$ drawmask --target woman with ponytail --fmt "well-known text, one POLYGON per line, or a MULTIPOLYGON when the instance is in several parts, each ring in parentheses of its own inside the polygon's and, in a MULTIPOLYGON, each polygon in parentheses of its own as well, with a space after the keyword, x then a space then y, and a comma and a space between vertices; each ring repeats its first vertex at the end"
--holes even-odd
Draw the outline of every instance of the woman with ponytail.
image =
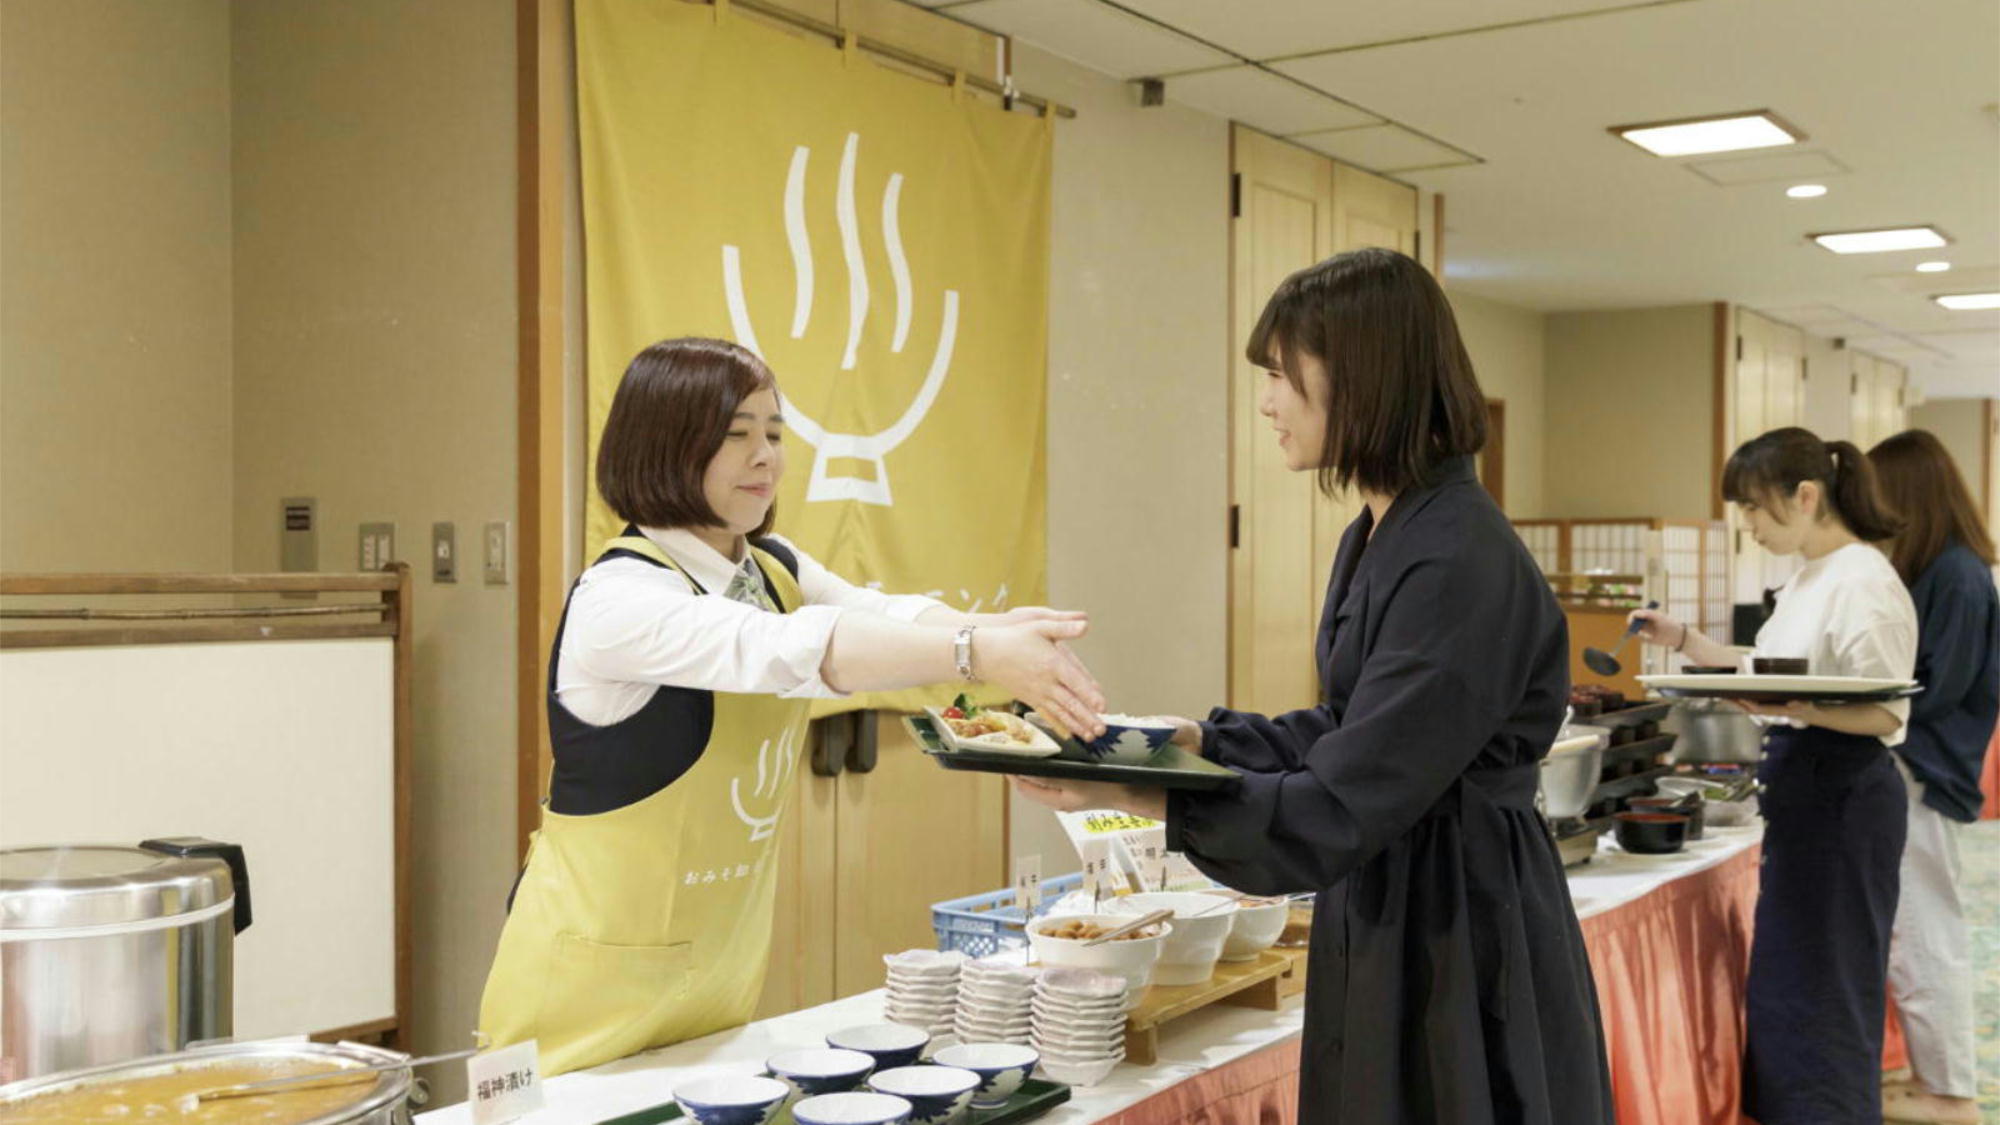
MULTIPOLYGON (((1888 960, 1907 817, 1904 783, 1888 750, 1903 741, 1910 708, 1907 700, 1882 705, 1742 704, 1771 722, 1759 771, 1765 830, 1761 881, 1747 989, 1743 1111, 1762 1125, 1876 1125, 1883 1120, 1881 1065, 1888 960)), ((1887 557, 1870 543, 1890 540, 1902 526, 1880 496, 1872 467, 1855 446, 1794 427, 1769 432, 1737 448, 1724 469, 1723 490, 1758 543, 1775 555, 1803 555, 1805 565, 1777 592, 1775 610, 1755 639, 1757 656, 1806 659, 1811 674, 1909 679, 1916 663, 1917 621, 1911 598, 1887 557)), ((1646 641, 1669 646, 1695 664, 1734 665, 1737 653, 1664 615, 1643 610, 1632 615, 1646 641)))
POLYGON ((1895 750, 1908 788, 1909 829, 1901 866, 1901 896, 1895 919, 1888 980, 1909 1048, 1913 1081, 1887 1091, 1884 1114, 1892 1120, 1977 1125, 1975 1033, 1970 942, 1959 878, 1957 823, 1976 820, 1982 801, 1979 779, 1986 749, 2000 712, 2000 608, 1993 577, 1994 547, 1962 478, 1941 443, 1929 432, 1913 430, 1889 438, 1868 451, 1886 500, 1907 522, 1890 546, 1890 558, 1911 590, 1919 621, 1916 676, 1926 691, 1912 700, 1908 736, 1895 750))

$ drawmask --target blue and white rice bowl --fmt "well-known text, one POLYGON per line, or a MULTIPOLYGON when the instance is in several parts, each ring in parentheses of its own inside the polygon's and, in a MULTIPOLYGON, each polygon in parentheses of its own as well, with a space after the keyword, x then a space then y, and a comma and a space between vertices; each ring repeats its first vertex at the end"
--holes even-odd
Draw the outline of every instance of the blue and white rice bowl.
POLYGON ((758 1076, 724 1075, 696 1079, 682 1084, 673 1090, 673 1098, 688 1119, 701 1125, 768 1125, 792 1094, 792 1087, 774 1078, 758 1076))
POLYGON ((921 1065, 895 1068, 877 1072, 868 1079, 868 1085, 875 1091, 903 1098, 913 1106, 909 1125, 946 1125, 961 1120, 982 1080, 978 1074, 961 1068, 933 1065, 921 1065))
POLYGON ((927 1029, 898 1023, 881 1023, 851 1027, 828 1034, 826 1040, 828 1047, 858 1051, 874 1058, 877 1071, 908 1066, 917 1061, 932 1036, 927 1029))
POLYGON ((899 1125, 910 1120, 912 1107, 908 1100, 892 1095, 865 1091, 828 1094, 807 1098, 793 1105, 792 1113, 797 1125, 899 1125))
POLYGON ((767 1060, 766 1067, 776 1077, 792 1085, 800 1095, 809 1096, 849 1091, 860 1085, 875 1068, 875 1058, 862 1052, 837 1048, 810 1048, 777 1053, 767 1060))
POLYGON ((982 1079, 970 1103, 974 1109, 994 1109, 1003 1106, 1020 1088, 1039 1061, 1040 1054, 1031 1047, 1005 1043, 969 1043, 939 1051, 933 1058, 939 1065, 972 1071, 982 1079))
POLYGON ((1105 714, 1098 716, 1106 725, 1106 733, 1083 744, 1095 760, 1104 763, 1138 765, 1150 760, 1172 737, 1175 727, 1167 720, 1153 716, 1132 716, 1121 714, 1105 714))

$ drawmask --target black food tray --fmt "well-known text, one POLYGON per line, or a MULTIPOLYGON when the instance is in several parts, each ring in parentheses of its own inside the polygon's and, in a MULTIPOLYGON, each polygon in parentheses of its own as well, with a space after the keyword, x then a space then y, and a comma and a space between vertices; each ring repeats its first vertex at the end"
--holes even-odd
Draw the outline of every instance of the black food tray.
MULTIPOLYGON (((1070 1086, 1030 1077, 1002 1107, 988 1110, 973 1109, 961 1120, 967 1125, 1008 1125, 1031 1120, 1070 1100, 1070 1086)), ((669 1102, 602 1121, 598 1125, 651 1125, 684 1120, 684 1116, 677 1104, 669 1102)), ((795 1125, 789 1109, 784 1109, 773 1120, 772 1125, 795 1125)))
POLYGON ((1065 758, 981 753, 950 748, 941 740, 929 715, 909 715, 902 718, 912 736, 927 754, 947 769, 1072 780, 1112 782, 1150 788, 1196 790, 1213 790, 1236 784, 1241 779, 1236 772, 1169 743, 1144 764, 1130 765, 1079 761, 1065 758))

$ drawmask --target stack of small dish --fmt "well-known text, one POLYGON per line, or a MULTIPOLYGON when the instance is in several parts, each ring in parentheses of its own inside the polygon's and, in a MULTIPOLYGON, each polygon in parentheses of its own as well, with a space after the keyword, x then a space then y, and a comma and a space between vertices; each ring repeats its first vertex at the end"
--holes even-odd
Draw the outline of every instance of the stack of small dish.
POLYGON ((1025 1045, 1030 1041, 1032 1000, 1039 970, 1031 967, 991 962, 969 961, 959 977, 958 1005, 954 1030, 960 1040, 967 1043, 993 1043, 1025 1045))
POLYGON ((1066 1084, 1088 1086, 1101 1082, 1125 1055, 1126 1001, 1128 983, 1122 976, 1089 970, 1049 969, 1037 980, 1032 1006, 1032 1044, 1041 1056, 1041 1068, 1050 1078, 1066 1084))
POLYGON ((923 1029, 934 1036, 952 1033, 959 1006, 960 973, 967 959, 963 953, 914 949, 883 957, 888 968, 886 1014, 889 1021, 923 1029))

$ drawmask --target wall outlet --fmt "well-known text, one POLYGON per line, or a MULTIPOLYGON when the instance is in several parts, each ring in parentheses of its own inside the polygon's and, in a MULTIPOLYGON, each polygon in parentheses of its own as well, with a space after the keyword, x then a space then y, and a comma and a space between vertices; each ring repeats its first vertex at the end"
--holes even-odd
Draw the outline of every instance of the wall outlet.
POLYGON ((510 524, 505 521, 488 521, 484 528, 484 581, 489 586, 506 586, 509 581, 508 557, 510 534, 510 524))
POLYGON ((452 522, 445 521, 433 523, 432 548, 433 580, 438 583, 455 583, 457 571, 457 554, 455 542, 455 526, 452 522))
POLYGON ((395 561, 395 524, 390 522, 361 523, 359 535, 359 568, 364 572, 375 572, 387 567, 395 561))

